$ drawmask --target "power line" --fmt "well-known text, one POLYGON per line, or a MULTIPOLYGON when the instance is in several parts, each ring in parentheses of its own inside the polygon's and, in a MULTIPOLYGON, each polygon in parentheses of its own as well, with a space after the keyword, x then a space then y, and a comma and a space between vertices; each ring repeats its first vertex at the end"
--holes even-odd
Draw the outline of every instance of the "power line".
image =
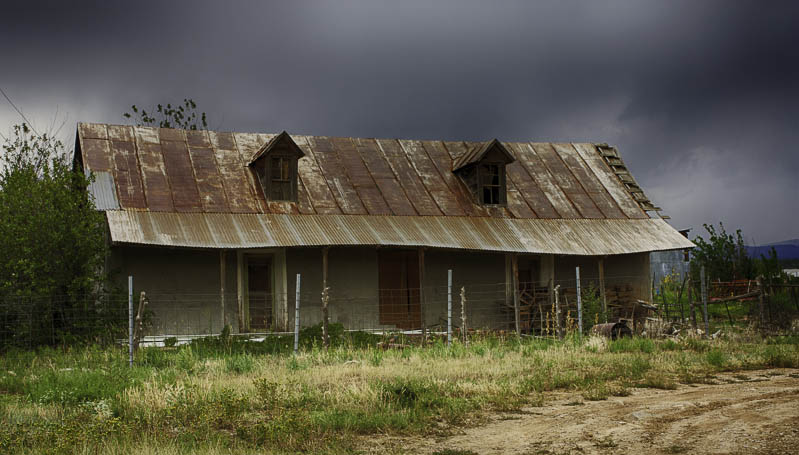
POLYGON ((12 101, 2 88, 1 86, 0 88, 0 92, 5 98, 9 103, 23 119, 38 136, 39 134, 36 130, 32 124, 25 116, 22 112, 12 101))

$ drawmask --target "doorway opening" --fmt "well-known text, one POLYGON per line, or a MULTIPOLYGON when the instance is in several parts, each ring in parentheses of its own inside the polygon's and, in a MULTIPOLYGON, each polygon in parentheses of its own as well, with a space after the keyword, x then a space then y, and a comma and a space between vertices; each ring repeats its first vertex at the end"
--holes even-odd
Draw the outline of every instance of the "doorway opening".
POLYGON ((378 253, 379 297, 379 323, 385 325, 393 325, 398 328, 408 330, 421 328, 420 282, 419 277, 419 258, 417 250, 396 250, 380 249, 378 253))

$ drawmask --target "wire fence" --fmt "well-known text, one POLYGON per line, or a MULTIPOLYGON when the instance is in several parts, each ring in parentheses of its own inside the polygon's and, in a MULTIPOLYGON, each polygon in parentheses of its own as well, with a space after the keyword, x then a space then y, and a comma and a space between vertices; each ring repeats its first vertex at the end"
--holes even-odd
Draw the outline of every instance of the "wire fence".
POLYGON ((329 326, 339 330, 388 335, 397 334, 422 340, 432 337, 449 338, 477 332, 517 333, 522 336, 562 337, 570 333, 590 333, 593 327, 609 323, 626 325, 630 333, 653 336, 691 332, 707 335, 728 327, 755 326, 761 330, 776 331, 796 330, 796 319, 799 315, 799 284, 761 282, 754 280, 728 282, 692 281, 689 274, 668 274, 656 284, 637 275, 580 277, 579 267, 571 277, 550 280, 452 285, 446 282, 436 286, 387 289, 340 289, 330 286, 326 293, 313 290, 316 283, 295 287, 294 292, 201 294, 131 290, 130 296, 59 296, 53 297, 7 296, 0 299, 0 349, 76 343, 128 343, 132 335, 136 344, 155 346, 187 343, 196 338, 219 334, 227 329, 233 335, 255 338, 276 335, 290 335, 311 327, 329 326))

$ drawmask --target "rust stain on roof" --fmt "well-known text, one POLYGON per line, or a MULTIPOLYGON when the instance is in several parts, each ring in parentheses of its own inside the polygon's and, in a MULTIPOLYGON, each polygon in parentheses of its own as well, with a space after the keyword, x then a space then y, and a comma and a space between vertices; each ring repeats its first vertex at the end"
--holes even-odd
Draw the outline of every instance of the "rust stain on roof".
POLYGON ((276 134, 235 133, 80 123, 78 127, 80 162, 86 170, 111 174, 120 208, 156 212, 323 215, 430 216, 515 219, 647 219, 642 204, 651 205, 637 186, 626 185, 622 180, 628 175, 614 170, 596 145, 585 143, 511 143, 342 138, 294 135, 290 136, 305 155, 299 159, 298 203, 266 201, 252 169, 247 166, 276 134), (499 144, 513 161, 507 164, 507 207, 488 207, 480 206, 452 168, 471 162, 493 144, 499 144))

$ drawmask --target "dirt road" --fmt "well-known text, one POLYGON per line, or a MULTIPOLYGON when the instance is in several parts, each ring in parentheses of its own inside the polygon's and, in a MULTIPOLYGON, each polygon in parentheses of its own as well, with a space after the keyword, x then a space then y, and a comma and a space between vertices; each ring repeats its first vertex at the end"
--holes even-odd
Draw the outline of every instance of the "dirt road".
POLYGON ((519 413, 493 415, 486 423, 473 428, 457 429, 455 436, 405 439, 391 438, 376 442, 368 450, 399 453, 506 454, 675 454, 799 454, 799 370, 777 369, 717 375, 716 384, 680 385, 677 390, 634 389, 629 397, 613 397, 605 401, 583 401, 579 394, 558 394, 546 406, 526 409, 519 413))

